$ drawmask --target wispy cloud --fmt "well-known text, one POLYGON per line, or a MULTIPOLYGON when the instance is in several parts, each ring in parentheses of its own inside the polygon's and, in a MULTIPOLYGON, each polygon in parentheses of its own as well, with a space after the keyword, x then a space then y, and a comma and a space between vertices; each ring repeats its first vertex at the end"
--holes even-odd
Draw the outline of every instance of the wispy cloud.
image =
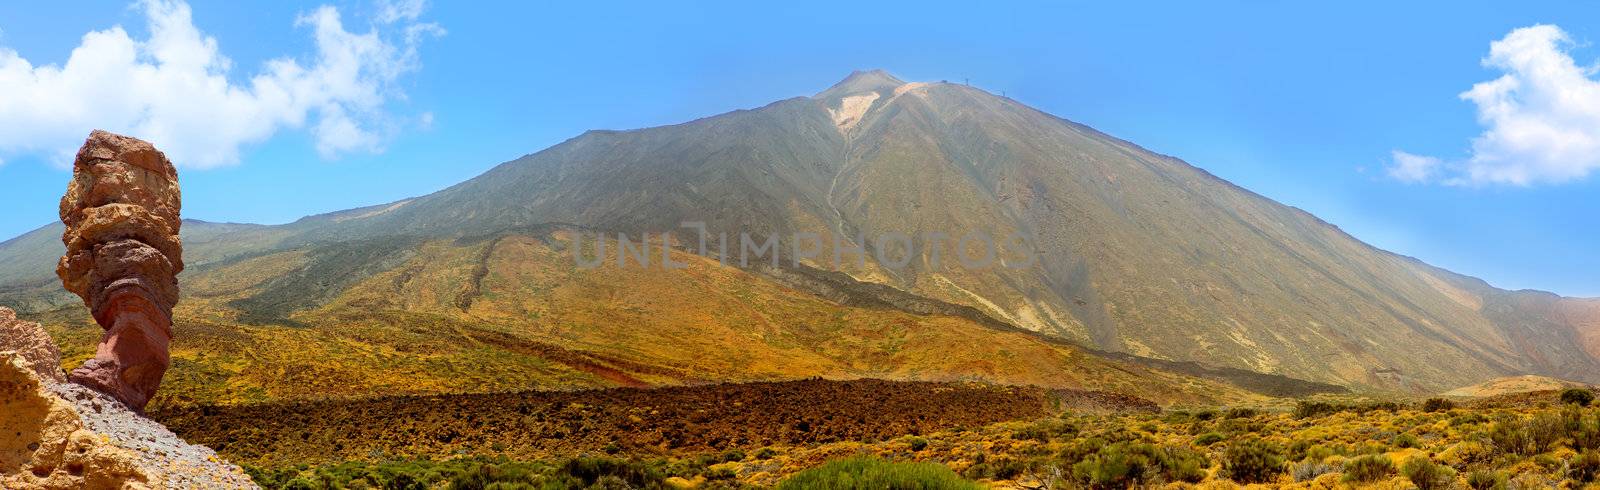
POLYGON ((1474 85, 1459 97, 1475 104, 1484 132, 1472 140, 1470 157, 1459 161, 1443 161, 1395 150, 1389 174, 1396 179, 1412 182, 1435 182, 1453 185, 1518 185, 1557 184, 1583 179, 1600 167, 1600 82, 1593 78, 1597 67, 1577 65, 1569 51, 1574 45, 1567 33, 1555 25, 1538 25, 1516 29, 1492 45, 1483 65, 1504 72, 1499 78, 1474 85))
POLYGON ((400 8, 389 2, 379 4, 380 17, 366 33, 349 32, 336 8, 326 5, 299 16, 294 26, 310 29, 317 51, 308 60, 284 56, 267 62, 245 83, 229 79, 232 61, 220 51, 217 41, 194 26, 189 5, 177 0, 147 0, 137 3, 149 24, 149 38, 135 40, 120 26, 85 34, 65 64, 36 66, 13 50, 0 45, 0 128, 0 153, 40 153, 58 158, 69 157, 90 129, 99 128, 125 133, 152 141, 183 167, 202 168, 238 163, 242 146, 265 141, 281 130, 309 128, 319 152, 327 159, 349 152, 376 152, 404 124, 387 109, 390 102, 404 96, 396 84, 403 76, 420 68, 418 48, 423 40, 444 33, 437 25, 417 21, 423 10, 422 2, 407 2, 400 8))
POLYGON ((1412 154, 1397 150, 1392 152, 1392 165, 1387 167, 1387 174, 1393 178, 1404 182, 1419 183, 1428 182, 1435 178, 1443 161, 1437 158, 1412 154))

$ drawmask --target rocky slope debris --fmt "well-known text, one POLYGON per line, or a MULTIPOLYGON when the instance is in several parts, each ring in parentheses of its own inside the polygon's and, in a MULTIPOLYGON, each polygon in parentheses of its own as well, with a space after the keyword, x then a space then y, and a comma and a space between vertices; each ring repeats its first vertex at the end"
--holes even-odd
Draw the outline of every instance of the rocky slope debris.
POLYGON ((44 330, 38 324, 17 321, 11 309, 0 308, 0 489, 30 489, 251 488, 255 486, 239 467, 220 461, 213 450, 184 442, 164 427, 127 409, 122 403, 102 393, 63 380, 59 367, 61 361, 44 330))

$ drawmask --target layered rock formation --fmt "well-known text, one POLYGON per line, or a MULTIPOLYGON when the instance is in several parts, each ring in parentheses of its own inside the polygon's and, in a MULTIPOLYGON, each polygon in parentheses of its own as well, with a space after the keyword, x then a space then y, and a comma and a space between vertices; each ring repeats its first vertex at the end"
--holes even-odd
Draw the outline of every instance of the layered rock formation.
POLYGON ((238 467, 220 461, 211 449, 186 443, 162 426, 127 409, 121 403, 100 392, 63 381, 59 367, 61 361, 47 333, 37 324, 17 321, 12 311, 0 306, 0 489, 250 488, 255 486, 238 467))
POLYGON ((37 324, 19 321, 12 310, 0 307, 0 489, 145 488, 249 488, 255 486, 238 467, 220 461, 211 449, 187 444, 161 425, 138 414, 155 392, 170 362, 171 312, 179 297, 176 276, 183 268, 178 234, 180 198, 175 168, 148 142, 95 130, 80 151, 75 162, 74 177, 60 205, 67 251, 56 268, 65 288, 81 297, 105 331, 93 359, 63 377, 59 351, 46 331, 37 324))
POLYGON ((62 239, 68 249, 56 268, 65 288, 81 297, 104 332, 95 357, 68 375, 72 381, 107 393, 135 410, 141 410, 156 391, 170 362, 171 312, 179 298, 176 276, 183 268, 181 243, 179 236, 181 198, 175 169, 165 155, 145 141, 96 130, 81 148, 74 163, 74 177, 60 203, 60 216, 65 228, 62 239))

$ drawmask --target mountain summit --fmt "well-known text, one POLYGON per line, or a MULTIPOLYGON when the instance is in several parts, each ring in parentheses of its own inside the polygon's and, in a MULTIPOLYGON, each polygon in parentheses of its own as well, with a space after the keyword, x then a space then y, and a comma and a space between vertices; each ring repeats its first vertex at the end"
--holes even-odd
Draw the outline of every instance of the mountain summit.
POLYGON ((891 92, 896 88, 907 83, 880 69, 864 71, 855 71, 839 82, 813 97, 828 104, 835 103, 844 97, 865 95, 871 93, 877 93, 881 95, 891 92))
MULTIPOLYGON (((1103 351, 1245 370, 1377 390, 1438 391, 1510 375, 1531 374, 1600 382, 1600 303, 1529 292, 1511 292, 1369 246, 1307 213, 1257 195, 1183 162, 970 86, 946 83, 908 83, 877 70, 856 72, 822 93, 670 126, 623 131, 593 131, 492 169, 483 175, 431 195, 384 205, 308 218, 291 225, 230 230, 227 241, 184 238, 195 259, 222 261, 298 252, 247 282, 266 289, 234 291, 243 318, 290 318, 323 307, 372 277, 426 267, 413 263, 435 239, 474 243, 510 232, 559 225, 615 233, 688 233, 682 222, 703 222, 711 233, 793 236, 798 232, 863 250, 863 260, 808 259, 807 266, 843 274, 850 279, 974 309, 992 320, 1103 351), (963 268, 935 260, 964 252, 953 238, 973 233, 994 237, 1022 237, 1037 261, 1026 267, 963 268), (895 234, 909 236, 911 246, 883 250, 872 238, 895 234), (881 261, 879 253, 910 258, 901 267, 881 261)), ((465 266, 429 294, 463 294, 497 285, 495 265, 465 266)), ((0 272, 0 302, 56 304, 26 292, 27 274, 0 272)), ((504 292, 501 301, 540 299, 538 288, 504 292)), ((0 247, 0 258, 29 253, 22 240, 0 247)))

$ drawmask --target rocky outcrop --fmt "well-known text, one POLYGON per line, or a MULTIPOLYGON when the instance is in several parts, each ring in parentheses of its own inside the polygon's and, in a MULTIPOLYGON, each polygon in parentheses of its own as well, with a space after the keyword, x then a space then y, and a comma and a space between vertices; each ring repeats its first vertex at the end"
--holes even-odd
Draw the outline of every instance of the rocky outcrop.
POLYGON ((177 273, 183 269, 181 243, 178 238, 180 197, 175 169, 162 153, 144 141, 95 130, 77 155, 73 177, 60 209, 67 249, 56 270, 66 288, 81 297, 104 332, 94 358, 63 377, 59 351, 47 332, 37 324, 19 321, 12 310, 0 307, 0 489, 254 488, 253 482, 237 467, 220 461, 211 449, 187 444, 161 425, 137 413, 152 398, 170 362, 171 312, 178 299, 177 273))
POLYGON ((181 197, 175 168, 165 155, 143 140, 95 130, 76 156, 73 179, 60 203, 60 217, 66 227, 62 239, 68 249, 56 268, 65 288, 81 297, 104 332, 95 357, 68 375, 72 381, 108 394, 139 411, 154 395, 170 362, 171 312, 178 300, 177 274, 183 270, 181 241, 179 237, 181 197))
POLYGON ((59 383, 66 380, 59 364, 60 356, 58 348, 46 331, 37 324, 18 320, 14 311, 8 308, 0 307, 0 352, 11 352, 28 361, 30 366, 41 379, 59 383))
POLYGON ((187 444, 158 423, 138 415, 103 393, 63 381, 59 367, 61 361, 47 333, 36 324, 17 321, 10 309, 0 308, 0 488, 16 489, 249 488, 255 486, 238 467, 220 461, 211 449, 187 444))

